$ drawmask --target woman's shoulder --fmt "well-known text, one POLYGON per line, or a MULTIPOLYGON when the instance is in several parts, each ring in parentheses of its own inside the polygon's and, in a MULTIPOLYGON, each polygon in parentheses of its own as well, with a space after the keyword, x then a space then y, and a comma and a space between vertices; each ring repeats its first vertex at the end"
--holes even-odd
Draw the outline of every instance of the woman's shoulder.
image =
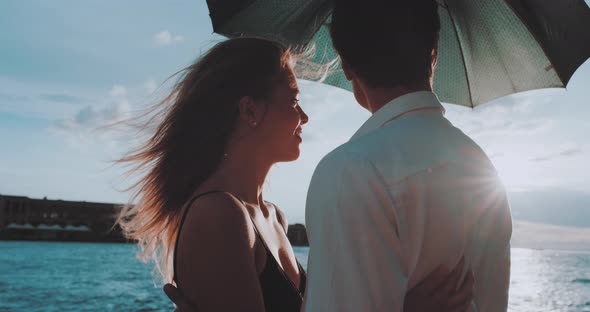
POLYGON ((255 248, 256 238, 252 223, 246 208, 237 199, 226 193, 216 192, 195 199, 187 205, 186 217, 179 234, 176 255, 176 273, 179 287, 186 293, 193 302, 209 302, 212 296, 221 301, 225 295, 224 291, 228 291, 233 297, 239 297, 236 293, 243 291, 243 287, 253 290, 258 283, 255 248))
POLYGON ((185 209, 185 217, 183 221, 181 233, 187 232, 204 235, 211 234, 223 234, 225 237, 234 235, 240 236, 246 233, 248 237, 253 235, 253 231, 249 215, 246 209, 239 200, 228 193, 222 192, 215 192, 194 198, 185 209))

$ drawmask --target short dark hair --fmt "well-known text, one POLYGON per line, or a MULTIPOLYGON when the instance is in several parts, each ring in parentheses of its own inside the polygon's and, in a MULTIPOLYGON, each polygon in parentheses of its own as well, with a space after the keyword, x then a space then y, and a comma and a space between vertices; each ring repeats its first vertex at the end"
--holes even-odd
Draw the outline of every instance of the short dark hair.
POLYGON ((335 0, 335 4, 330 27, 330 32, 335 50, 339 53, 341 58, 346 61, 352 71, 357 75, 370 87, 420 86, 432 77, 432 51, 437 48, 440 26, 438 11, 438 4, 433 0, 335 0))

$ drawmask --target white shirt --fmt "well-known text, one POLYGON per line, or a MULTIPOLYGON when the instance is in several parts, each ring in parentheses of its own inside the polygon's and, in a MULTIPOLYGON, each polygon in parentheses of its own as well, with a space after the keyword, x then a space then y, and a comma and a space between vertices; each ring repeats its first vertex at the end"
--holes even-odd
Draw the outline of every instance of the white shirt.
POLYGON ((324 157, 314 172, 306 202, 306 222, 310 245, 307 286, 304 307, 307 312, 381 311, 402 312, 405 293, 441 264, 452 269, 465 254, 465 264, 473 270, 475 277, 475 297, 470 311, 507 311, 510 259, 511 215, 505 191, 492 164, 479 146, 444 118, 444 109, 433 92, 415 92, 396 98, 372 115, 350 140, 324 157))

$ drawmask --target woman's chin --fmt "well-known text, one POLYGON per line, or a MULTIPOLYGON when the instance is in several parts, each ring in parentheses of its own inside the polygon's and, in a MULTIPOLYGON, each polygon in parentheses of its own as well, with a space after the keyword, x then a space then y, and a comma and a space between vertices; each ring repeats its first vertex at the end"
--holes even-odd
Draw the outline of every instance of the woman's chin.
POLYGON ((292 151, 287 155, 284 156, 286 157, 282 157, 283 159, 279 162, 289 162, 294 161, 298 159, 300 155, 300 150, 298 146, 296 149, 292 151))
POLYGON ((300 155, 300 151, 298 149, 297 152, 290 156, 292 157, 288 160, 286 161, 294 161, 298 159, 300 155))

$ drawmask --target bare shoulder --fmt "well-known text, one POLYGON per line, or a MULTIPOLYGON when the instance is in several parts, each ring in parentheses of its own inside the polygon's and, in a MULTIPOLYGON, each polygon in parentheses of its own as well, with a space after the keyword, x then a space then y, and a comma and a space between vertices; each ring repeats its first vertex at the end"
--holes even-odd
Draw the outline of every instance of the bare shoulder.
POLYGON ((182 226, 182 232, 186 231, 191 232, 194 230, 201 229, 198 231, 211 231, 223 233, 229 233, 226 231, 248 231, 251 227, 248 214, 244 206, 234 197, 227 193, 219 192, 203 196, 193 201, 187 208, 186 217, 182 226))
POLYGON ((202 311, 236 311, 240 310, 237 305, 247 306, 244 310, 253 311, 259 311, 263 305, 257 274, 255 256, 255 247, 256 237, 248 212, 241 202, 229 194, 220 192, 206 195, 198 198, 187 207, 186 216, 178 240, 178 248, 176 252, 176 276, 179 288, 192 304, 198 302, 202 311))
POLYGON ((273 206, 275 208, 276 214, 277 219, 283 227, 286 234, 288 231, 288 222, 286 216, 278 206, 271 202, 267 202, 267 204, 269 204, 273 206))
POLYGON ((179 235, 178 256, 182 259, 191 259, 195 252, 202 252, 212 249, 216 249, 220 246, 226 246, 229 250, 248 252, 253 248, 255 241, 255 233, 248 214, 245 208, 237 199, 226 193, 220 192, 206 195, 197 199, 184 209, 188 209, 179 235), (200 246, 195 249, 194 246, 200 246))

